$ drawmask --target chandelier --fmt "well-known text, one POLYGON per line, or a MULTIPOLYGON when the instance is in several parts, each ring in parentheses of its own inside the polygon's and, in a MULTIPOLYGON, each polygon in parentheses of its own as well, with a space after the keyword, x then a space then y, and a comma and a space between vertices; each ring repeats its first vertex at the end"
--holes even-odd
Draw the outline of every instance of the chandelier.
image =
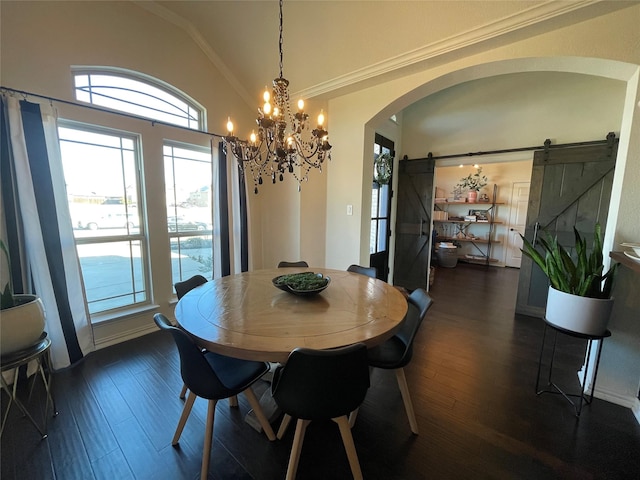
POLYGON ((331 159, 328 132, 324 127, 325 118, 322 109, 317 118, 317 127, 312 129, 309 125, 309 116, 304 110, 304 100, 298 100, 296 113, 292 113, 290 106, 289 81, 283 77, 283 0, 279 0, 280 21, 279 26, 279 77, 273 80, 273 89, 271 93, 266 89, 263 95, 264 105, 258 109, 257 132, 253 131, 249 140, 242 140, 235 136, 233 123, 229 117, 227 124, 228 134, 223 137, 225 153, 229 151, 236 157, 241 174, 251 176, 254 183, 254 193, 258 194, 258 185, 262 185, 264 180, 270 178, 275 185, 277 179, 283 181, 285 172, 292 174, 298 183, 298 192, 302 182, 308 180, 308 174, 312 167, 321 171, 325 158, 331 159), (300 168, 300 173, 296 172, 295 168, 300 168))

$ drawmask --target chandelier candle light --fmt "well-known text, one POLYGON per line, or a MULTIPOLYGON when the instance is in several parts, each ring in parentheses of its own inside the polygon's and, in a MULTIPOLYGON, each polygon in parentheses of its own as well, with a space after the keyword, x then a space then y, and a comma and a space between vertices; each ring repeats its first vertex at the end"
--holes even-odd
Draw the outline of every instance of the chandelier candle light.
POLYGON ((283 182, 285 170, 291 173, 297 179, 299 192, 301 183, 308 180, 308 173, 312 167, 321 171, 325 158, 331 159, 330 151, 331 147, 328 141, 328 132, 324 127, 325 119, 322 109, 317 118, 317 127, 311 131, 308 124, 309 116, 304 110, 304 100, 298 100, 298 111, 293 115, 290 106, 289 81, 283 77, 283 17, 282 12, 283 0, 279 1, 280 20, 279 29, 279 77, 273 80, 273 90, 271 94, 266 88, 263 95, 264 103, 262 108, 258 108, 259 115, 256 120, 258 132, 253 131, 249 140, 242 140, 235 136, 233 123, 229 117, 227 124, 228 134, 223 137, 225 151, 231 151, 237 160, 240 171, 244 175, 250 172, 254 182, 254 193, 258 194, 258 185, 263 185, 263 177, 271 177, 272 183, 276 184, 276 178, 283 182), (295 171, 296 166, 301 169, 300 174, 295 171))

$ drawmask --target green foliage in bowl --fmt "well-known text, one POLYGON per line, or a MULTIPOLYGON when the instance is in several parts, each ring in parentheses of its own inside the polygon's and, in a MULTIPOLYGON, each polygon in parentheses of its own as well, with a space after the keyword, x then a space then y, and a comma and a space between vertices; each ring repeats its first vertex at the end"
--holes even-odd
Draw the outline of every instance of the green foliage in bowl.
POLYGON ((328 279, 319 274, 312 272, 303 272, 301 273, 289 274, 276 277, 273 281, 274 285, 281 287, 285 286, 298 291, 306 291, 319 289, 327 285, 328 279))

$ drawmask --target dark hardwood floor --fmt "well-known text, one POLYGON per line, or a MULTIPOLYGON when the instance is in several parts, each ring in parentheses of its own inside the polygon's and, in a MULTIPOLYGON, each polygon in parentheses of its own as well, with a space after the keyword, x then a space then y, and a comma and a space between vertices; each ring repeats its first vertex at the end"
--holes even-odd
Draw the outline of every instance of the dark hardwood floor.
MULTIPOLYGON (((411 434, 393 371, 374 371, 366 400, 360 410, 353 434, 365 479, 640 479, 640 427, 629 410, 597 399, 584 408, 580 420, 575 417, 571 406, 560 395, 536 395, 534 390, 542 328, 541 320, 514 316, 517 270, 460 265, 452 269, 438 268, 431 294, 435 301, 417 337, 412 363, 405 369, 420 429, 418 437, 411 434)), ((13 409, 1 441, 2 479, 196 479, 199 475, 206 409, 205 401, 198 399, 177 449, 170 444, 183 404, 177 397, 181 386, 177 353, 170 336, 159 332, 93 353, 74 368, 54 374, 54 390, 60 414, 49 422, 49 438, 41 442, 32 426, 13 409)), ((283 441, 270 442, 243 421, 249 405, 241 396, 239 409, 229 407, 225 401, 218 403, 209 479, 284 479, 294 429, 290 427, 283 441)), ((304 443, 298 473, 298 479, 350 479, 350 471, 336 425, 331 422, 311 423, 304 443)), ((569 388, 577 388, 577 373, 585 353, 581 341, 562 337, 554 377, 569 388)), ((34 409, 43 392, 36 388, 30 407, 34 409)), ((262 391, 269 385, 260 381, 262 391)))

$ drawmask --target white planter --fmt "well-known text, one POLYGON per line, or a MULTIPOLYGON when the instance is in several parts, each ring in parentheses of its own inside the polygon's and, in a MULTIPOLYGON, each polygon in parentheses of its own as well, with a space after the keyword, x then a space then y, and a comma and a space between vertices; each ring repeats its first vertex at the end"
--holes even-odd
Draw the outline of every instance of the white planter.
POLYGON ((17 306, 0 311, 0 352, 4 355, 23 349, 32 345, 38 340, 44 330, 45 324, 44 308, 40 298, 34 295, 13 295, 17 306))
POLYGON ((589 335, 601 335, 606 331, 613 305, 613 299, 600 299, 584 297, 566 293, 549 287, 546 310, 546 320, 553 325, 568 330, 589 335))

